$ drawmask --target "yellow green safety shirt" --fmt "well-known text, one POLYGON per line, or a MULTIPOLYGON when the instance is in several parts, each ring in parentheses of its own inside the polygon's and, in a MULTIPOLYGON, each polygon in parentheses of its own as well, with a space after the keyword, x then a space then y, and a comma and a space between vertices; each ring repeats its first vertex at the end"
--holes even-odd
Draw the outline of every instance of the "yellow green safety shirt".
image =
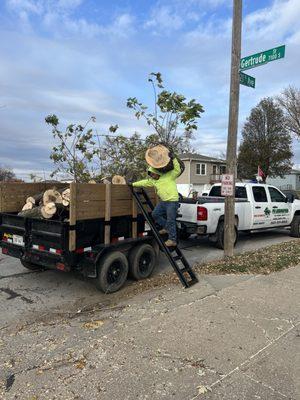
POLYGON ((150 177, 147 179, 141 180, 133 183, 133 187, 155 187, 157 194, 162 201, 178 201, 179 197, 177 188, 176 183, 176 179, 181 173, 181 169, 178 161, 175 157, 173 160, 174 169, 170 171, 163 173, 151 167, 150 167, 148 171, 155 173, 160 175, 159 179, 156 180, 150 177))

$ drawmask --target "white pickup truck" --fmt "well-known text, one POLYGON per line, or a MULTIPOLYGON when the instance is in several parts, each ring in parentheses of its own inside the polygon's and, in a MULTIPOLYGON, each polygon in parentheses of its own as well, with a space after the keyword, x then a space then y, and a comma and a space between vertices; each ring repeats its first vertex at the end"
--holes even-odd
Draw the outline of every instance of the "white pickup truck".
MULTIPOLYGON (((300 237, 300 200, 288 199, 280 190, 273 186, 265 184, 251 183, 236 183, 235 194, 235 226, 236 240, 240 231, 249 232, 253 230, 265 229, 290 226, 290 235, 294 237, 300 237)), ((210 240, 219 248, 223 248, 224 228, 224 197, 221 196, 221 184, 214 184, 211 189, 208 196, 200 197, 196 199, 182 198, 180 202, 179 215, 177 222, 179 230, 179 237, 184 239, 188 238, 191 234, 208 235, 210 240)))

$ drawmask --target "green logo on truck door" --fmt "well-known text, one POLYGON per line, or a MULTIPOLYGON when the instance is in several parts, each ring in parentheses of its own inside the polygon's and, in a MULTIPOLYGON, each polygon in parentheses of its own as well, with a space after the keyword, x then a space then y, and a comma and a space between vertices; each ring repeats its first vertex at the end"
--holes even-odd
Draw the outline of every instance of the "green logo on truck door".
POLYGON ((270 209, 267 207, 266 207, 264 211, 265 216, 269 217, 271 213, 270 209))

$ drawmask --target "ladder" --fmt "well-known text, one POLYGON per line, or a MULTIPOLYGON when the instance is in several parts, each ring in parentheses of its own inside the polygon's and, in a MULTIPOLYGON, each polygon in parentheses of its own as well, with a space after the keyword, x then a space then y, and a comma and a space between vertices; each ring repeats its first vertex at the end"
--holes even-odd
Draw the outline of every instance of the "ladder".
POLYGON ((153 212, 154 206, 147 193, 144 189, 140 188, 136 191, 131 185, 129 186, 136 201, 145 219, 148 223, 152 231, 155 238, 159 245, 161 250, 164 252, 182 284, 186 288, 190 287, 194 284, 198 282, 198 279, 179 247, 178 246, 170 248, 165 245, 165 241, 160 234, 151 215, 144 206, 148 206, 153 212), (182 268, 179 263, 183 266, 182 268))

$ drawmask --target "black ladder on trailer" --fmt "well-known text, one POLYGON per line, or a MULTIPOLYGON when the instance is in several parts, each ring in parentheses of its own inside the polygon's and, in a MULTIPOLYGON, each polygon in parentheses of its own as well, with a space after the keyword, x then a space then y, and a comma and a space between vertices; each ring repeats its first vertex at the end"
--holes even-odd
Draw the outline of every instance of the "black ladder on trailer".
POLYGON ((153 233, 155 238, 159 245, 161 249, 166 255, 169 261, 179 278, 183 286, 187 288, 198 282, 198 280, 194 272, 183 254, 181 250, 178 246, 171 248, 165 245, 165 241, 159 233, 154 221, 152 217, 144 207, 146 204, 152 211, 154 208, 153 204, 145 190, 140 188, 136 192, 131 185, 130 187, 133 195, 145 219, 148 223, 153 233), (183 266, 182 269, 178 264, 179 260, 183 266), (176 252, 176 255, 171 254, 176 252), (185 272, 188 276, 188 279, 185 274, 185 272))

